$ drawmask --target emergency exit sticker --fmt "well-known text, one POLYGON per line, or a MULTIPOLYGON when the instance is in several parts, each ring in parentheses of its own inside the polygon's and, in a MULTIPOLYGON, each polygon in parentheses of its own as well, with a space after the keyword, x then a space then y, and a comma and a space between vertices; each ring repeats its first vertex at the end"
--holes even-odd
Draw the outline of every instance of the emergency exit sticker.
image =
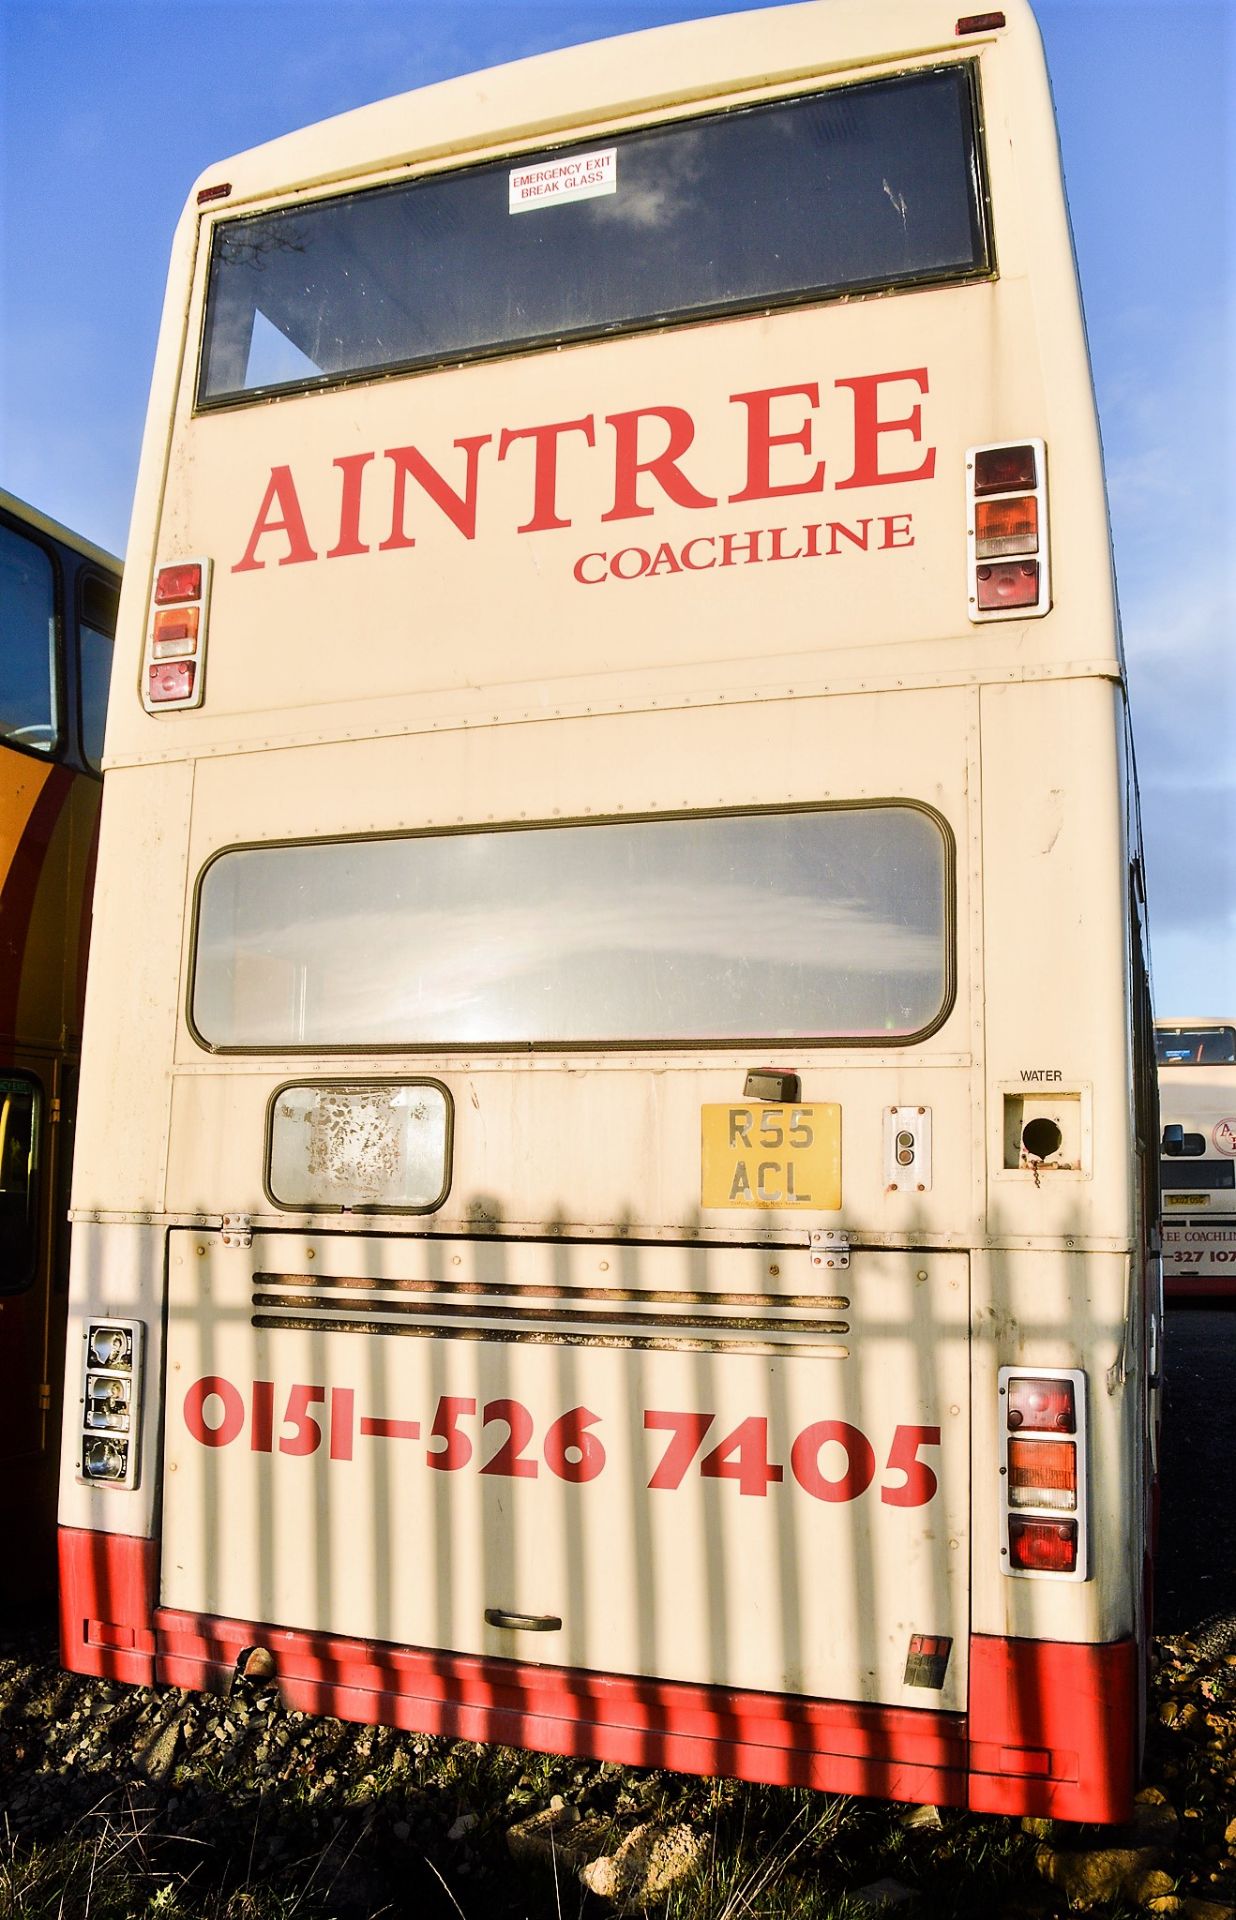
POLYGON ((805 1208, 835 1210, 841 1206, 841 1106, 835 1102, 807 1106, 752 1103, 741 1105, 704 1105, 701 1109, 701 1205, 705 1208, 805 1208))
POLYGON ((616 147, 565 158, 555 159, 512 170, 509 176, 509 212, 513 214, 564 201, 612 195, 616 192, 616 147))

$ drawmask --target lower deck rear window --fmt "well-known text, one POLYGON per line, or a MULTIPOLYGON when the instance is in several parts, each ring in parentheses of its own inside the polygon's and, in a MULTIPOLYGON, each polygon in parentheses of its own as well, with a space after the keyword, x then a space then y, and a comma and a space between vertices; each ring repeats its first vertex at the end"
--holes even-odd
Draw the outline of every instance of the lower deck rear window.
POLYGON ((936 815, 918 807, 890 804, 596 822, 234 848, 215 856, 199 885, 190 1017, 195 1036, 211 1050, 495 1049, 701 1045, 788 1039, 877 1043, 905 1041, 934 1026, 947 1010, 951 979, 951 842, 936 815))
POLYGON ((1180 1190, 1206 1190, 1219 1191, 1236 1189, 1236 1161, 1194 1160, 1183 1163, 1177 1160, 1165 1158, 1161 1162, 1161 1184, 1165 1189, 1180 1190))

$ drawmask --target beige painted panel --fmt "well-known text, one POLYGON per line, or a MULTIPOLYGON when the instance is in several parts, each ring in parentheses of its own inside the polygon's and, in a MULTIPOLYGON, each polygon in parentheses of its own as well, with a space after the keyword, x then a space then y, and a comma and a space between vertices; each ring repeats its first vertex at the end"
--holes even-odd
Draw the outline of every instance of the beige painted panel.
POLYGON ((982 696, 985 994, 990 1227, 993 1234, 1082 1238, 1095 1232, 1132 1237, 1133 1122, 1125 970, 1128 867, 1118 759, 1122 720, 1121 691, 1113 684, 1094 681, 984 688, 982 696), (1009 1163, 1010 1102, 1023 1120, 1056 1117, 1080 1151, 1052 1157, 1039 1169, 1009 1163))
POLYGON ((108 747, 110 759, 439 724, 574 706, 622 708, 749 687, 753 632, 764 688, 1032 670, 1081 659, 1114 665, 1117 651, 1098 441, 1045 73, 1029 8, 1010 7, 1004 32, 957 42, 955 13, 934 4, 867 6, 828 0, 600 44, 437 87, 311 129, 209 171, 234 189, 201 224, 314 182, 364 181, 511 152, 513 144, 666 118, 708 101, 761 98, 949 56, 979 60, 1000 279, 989 285, 915 292, 685 326, 193 417, 193 389, 209 248, 197 243, 197 206, 182 221, 169 288, 123 603, 108 747), (1046 619, 973 629, 966 620, 964 458, 968 445, 1024 435, 1047 441, 1056 608, 1046 619), (155 563, 205 553, 216 563, 205 704, 197 713, 147 717, 137 699, 146 604, 155 563), (613 501, 614 437, 607 414, 669 405, 684 408, 695 425, 682 470, 715 507, 681 508, 649 478, 640 488, 649 513, 627 523, 602 520, 613 501), (461 531, 412 483, 407 522, 416 547, 381 553, 392 524, 390 447, 415 445, 456 489, 465 471, 457 440, 487 436, 478 456, 476 528, 461 531), (774 446, 772 478, 779 489, 807 484, 822 458, 820 488, 735 504, 746 478, 745 409, 732 395, 789 387, 773 404, 774 432, 810 431, 810 447, 774 446), (533 441, 516 441, 498 461, 501 432, 583 418, 594 427, 559 439, 558 514, 568 526, 521 534, 530 516, 533 441), (923 475, 853 489, 854 401, 846 379, 907 373, 881 387, 880 419, 922 421, 881 435, 880 473, 923 475), (237 572, 272 472, 286 467, 315 559, 291 565, 284 535, 263 537, 258 571, 237 572), (366 453, 359 532, 370 552, 327 558, 338 537, 341 459, 366 453), (654 575, 622 583, 594 559, 632 546, 662 557, 654 575))
POLYGON ((73 1207, 126 1211, 159 1209, 162 1199, 172 1062, 177 1024, 184 933, 186 857, 193 778, 192 764, 184 762, 136 772, 118 771, 105 780, 86 1005, 73 1186, 73 1207))
POLYGON ((963 1255, 857 1254, 847 1272, 820 1280, 804 1250, 581 1247, 259 1234, 248 1251, 184 1232, 172 1233, 162 1599, 172 1607, 373 1639, 710 1683, 956 1709, 964 1705, 969 1451, 967 1262, 963 1255), (677 1486, 649 1487, 672 1432, 643 1424, 647 1413, 713 1415, 677 1486), (582 1407, 605 1455, 579 1484, 552 1469, 554 1421, 582 1407), (910 1633, 950 1634, 957 1642, 944 1693, 903 1685, 910 1633), (474 1448, 455 1470, 429 1468, 430 1431, 448 1396, 477 1405, 456 1422, 474 1448), (794 1475, 844 1481, 847 1450, 810 1429, 823 1420, 858 1429, 847 1457, 872 1484, 842 1500, 810 1492, 794 1475), (917 1452, 940 1482, 926 1505, 883 1499, 907 1485, 889 1453, 915 1453, 914 1426, 932 1429, 917 1452), (747 1431, 747 1481, 702 1475, 698 1462, 749 1420, 747 1431), (486 1609, 561 1619, 561 1629, 531 1632, 485 1624, 486 1609), (521 1441, 516 1468, 485 1472, 514 1420, 521 1441), (296 1386, 311 1389, 313 1429, 283 1419, 296 1386), (255 1382, 271 1381, 269 1446, 260 1404, 255 1426, 255 1382), (373 1420, 415 1423, 418 1431, 365 1432, 373 1420), (463 1326, 470 1337, 445 1340, 433 1330, 463 1326), (614 1344, 564 1345, 561 1333, 614 1344))
POLYGON ((969 768, 973 696, 957 689, 899 696, 769 704, 768 709, 602 717, 560 724, 549 756, 538 729, 514 728, 286 751, 266 761, 244 756, 197 763, 190 871, 195 876, 215 850, 238 841, 610 813, 905 798, 936 808, 957 841, 958 1001, 940 1031, 919 1046, 883 1049, 815 1049, 800 1043, 713 1052, 515 1057, 443 1054, 303 1058, 276 1055, 262 1065, 211 1058, 180 1027, 167 1203, 172 1214, 270 1210, 262 1189, 266 1104, 278 1083, 300 1075, 427 1073, 446 1081, 455 1102, 455 1177, 439 1225, 500 1220, 536 1229, 553 1220, 608 1232, 634 1224, 689 1232, 700 1219, 700 1108, 741 1099, 747 1069, 773 1063, 802 1073, 804 1100, 842 1101, 842 1207, 762 1211, 758 1223, 714 1208, 702 1223, 717 1231, 826 1224, 882 1231, 974 1234, 980 1224, 969 1150, 972 967, 969 768), (930 1194, 887 1193, 882 1109, 904 1102, 933 1107, 935 1170, 930 1194))
POLYGON ((973 1630, 981 1634, 1099 1643, 1129 1635, 1142 1616, 1148 1453, 1143 1432, 1147 1391, 1145 1349, 1132 1298, 1129 1258, 1121 1254, 1075 1253, 1040 1246, 1021 1250, 976 1250, 972 1257, 973 1520, 973 1630), (1091 1575, 1084 1583, 1007 1577, 1002 1573, 999 1367, 1011 1365, 1082 1369, 1087 1375, 1088 1505, 1091 1575))

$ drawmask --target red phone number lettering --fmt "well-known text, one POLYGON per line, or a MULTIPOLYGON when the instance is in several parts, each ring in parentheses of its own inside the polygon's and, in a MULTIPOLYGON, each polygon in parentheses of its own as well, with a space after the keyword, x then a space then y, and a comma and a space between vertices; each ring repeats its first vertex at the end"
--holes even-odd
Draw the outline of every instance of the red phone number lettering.
MULTIPOLYGON (((357 1414, 354 1389, 295 1384, 288 1392, 277 1424, 275 1383, 254 1381, 248 1401, 240 1388, 219 1374, 194 1381, 184 1400, 185 1423, 193 1438, 208 1449, 222 1449, 246 1438, 251 1452, 306 1457, 326 1446, 330 1460, 352 1461, 358 1437, 420 1442, 423 1428, 416 1420, 357 1414)), ((535 1415, 516 1399, 497 1398, 480 1407, 472 1396, 442 1395, 425 1435, 424 1464, 430 1471, 453 1472, 473 1466, 483 1475, 535 1479, 543 1464, 560 1480, 583 1485, 599 1477, 608 1457, 598 1428, 601 1417, 583 1405, 568 1410, 549 1423, 537 1447, 535 1415)), ((791 1443, 788 1465, 793 1481, 810 1496, 825 1503, 847 1502, 865 1495, 879 1479, 879 1500, 889 1506, 914 1507, 929 1504, 938 1489, 937 1473, 919 1454, 941 1444, 939 1426, 897 1424, 881 1468, 875 1446, 864 1432, 849 1422, 825 1418, 807 1425, 791 1443)), ((766 1497, 770 1485, 785 1481, 786 1467, 770 1459, 767 1417, 749 1416, 721 1438, 714 1438, 715 1414, 648 1409, 642 1417, 646 1432, 667 1437, 646 1485, 651 1491, 677 1491, 694 1468, 702 1478, 735 1481, 741 1496, 766 1497)))

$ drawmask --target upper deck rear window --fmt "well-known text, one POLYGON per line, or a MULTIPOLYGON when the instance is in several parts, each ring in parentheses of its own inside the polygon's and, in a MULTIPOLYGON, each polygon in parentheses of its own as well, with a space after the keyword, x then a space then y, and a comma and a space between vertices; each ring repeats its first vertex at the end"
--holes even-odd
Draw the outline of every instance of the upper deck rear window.
POLYGON ((1223 1026, 1207 1027, 1177 1027, 1155 1026, 1156 1055, 1159 1066, 1220 1065, 1236 1065, 1236 1028, 1223 1026))
POLYGON ((214 234, 198 402, 205 405, 611 332, 868 290, 969 277, 989 270, 973 83, 969 67, 956 65, 641 130, 219 223, 214 234))

